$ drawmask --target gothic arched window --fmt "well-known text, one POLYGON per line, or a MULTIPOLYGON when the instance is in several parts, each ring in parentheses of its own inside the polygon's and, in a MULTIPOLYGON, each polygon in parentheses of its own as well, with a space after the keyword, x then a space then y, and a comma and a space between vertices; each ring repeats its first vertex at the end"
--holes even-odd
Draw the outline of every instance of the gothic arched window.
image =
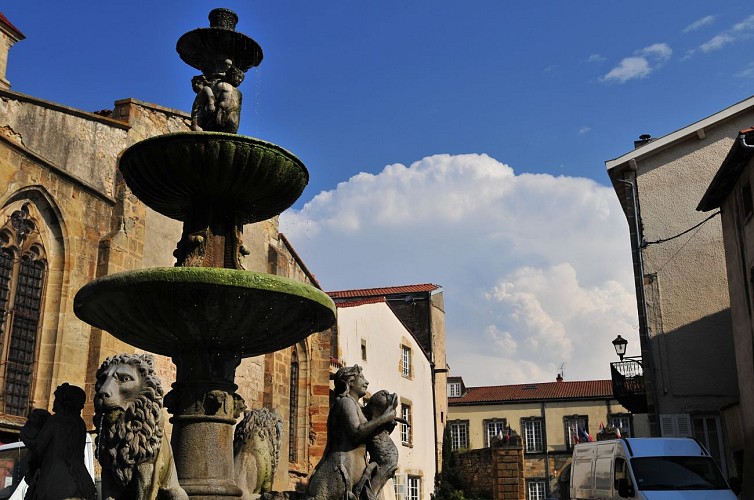
POLYGON ((297 346, 294 346, 291 356, 290 371, 289 416, 289 461, 296 462, 298 457, 297 434, 298 421, 299 373, 299 367, 297 350, 297 346))
POLYGON ((4 369, 1 374, 4 399, 4 413, 13 415, 26 416, 30 406, 37 339, 41 316, 43 291, 47 267, 46 256, 36 221, 31 217, 28 203, 11 214, 0 229, 0 354, 4 369))

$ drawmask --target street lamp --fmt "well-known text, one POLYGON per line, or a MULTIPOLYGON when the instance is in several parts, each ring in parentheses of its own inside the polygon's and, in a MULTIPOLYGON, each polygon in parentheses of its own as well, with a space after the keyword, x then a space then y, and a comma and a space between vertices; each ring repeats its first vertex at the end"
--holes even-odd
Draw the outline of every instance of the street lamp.
POLYGON ((626 351, 626 347, 628 343, 627 339, 623 339, 619 334, 612 342, 614 346, 616 353, 619 357, 621 362, 622 361, 626 351))

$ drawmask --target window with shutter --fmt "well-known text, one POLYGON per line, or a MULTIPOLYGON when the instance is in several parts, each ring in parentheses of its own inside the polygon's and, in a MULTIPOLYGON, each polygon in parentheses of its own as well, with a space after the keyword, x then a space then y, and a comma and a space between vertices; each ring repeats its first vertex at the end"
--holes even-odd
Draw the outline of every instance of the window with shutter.
POLYGON ((689 414, 662 414, 660 417, 660 425, 662 437, 692 437, 691 422, 689 414))

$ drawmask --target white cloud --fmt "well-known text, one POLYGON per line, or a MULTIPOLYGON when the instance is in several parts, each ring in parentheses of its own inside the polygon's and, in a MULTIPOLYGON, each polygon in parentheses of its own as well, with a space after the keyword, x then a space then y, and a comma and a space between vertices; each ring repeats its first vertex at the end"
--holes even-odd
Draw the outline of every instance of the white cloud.
POLYGON ((460 375, 471 385, 499 384, 553 380, 561 364, 567 362, 566 380, 609 378, 609 363, 615 355, 610 342, 618 333, 630 335, 636 320, 627 224, 613 191, 588 179, 540 174, 516 175, 510 167, 486 155, 432 155, 408 166, 397 164, 387 166, 377 175, 362 173, 311 200, 300 210, 289 210, 281 215, 281 227, 326 290, 433 282, 443 286, 446 310, 448 358, 453 374, 460 375))
POLYGON ((638 53, 642 56, 650 58, 655 60, 656 63, 664 63, 670 58, 672 54, 672 50, 667 44, 663 43, 657 43, 641 49, 638 53))
POLYGON ((651 73, 651 69, 646 58, 642 57, 628 57, 623 59, 620 63, 602 78, 603 81, 617 81, 621 83, 633 79, 646 77, 651 73))
POLYGON ((719 50, 730 44, 732 44, 740 40, 750 38, 754 33, 754 15, 752 15, 735 24, 729 29, 720 33, 701 45, 698 50, 707 53, 719 50))
POLYGON ((582 127, 578 130, 578 135, 582 135, 586 134, 592 130, 590 127, 586 126, 582 127))
POLYGON ((587 62, 592 63, 597 63, 602 62, 606 60, 606 58, 600 54, 596 53, 591 55, 587 58, 587 62))
POLYGON ((721 49, 726 45, 733 42, 735 39, 734 37, 728 34, 719 34, 714 37, 700 46, 700 50, 705 53, 721 49))
POLYGON ((715 20, 716 16, 712 15, 708 15, 697 20, 685 27, 682 31, 684 33, 695 31, 705 26, 712 24, 715 20))
POLYGON ((620 63, 601 78, 602 81, 623 83, 630 80, 647 77, 653 71, 660 67, 669 60, 672 54, 672 50, 666 43, 657 43, 636 51, 633 56, 624 58, 620 63))
POLYGON ((743 78, 754 78, 754 63, 749 63, 749 65, 744 69, 735 74, 736 77, 743 78))
POLYGON ((485 331, 495 347, 497 352, 504 355, 510 355, 515 354, 518 344, 510 333, 506 331, 504 332, 499 331, 497 325, 488 325, 485 329, 485 331))

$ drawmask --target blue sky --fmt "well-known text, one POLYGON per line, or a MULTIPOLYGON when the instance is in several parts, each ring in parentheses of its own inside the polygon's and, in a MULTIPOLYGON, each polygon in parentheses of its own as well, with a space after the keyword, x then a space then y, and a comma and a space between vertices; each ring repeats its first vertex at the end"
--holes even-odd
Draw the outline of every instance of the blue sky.
POLYGON ((261 44, 265 59, 243 82, 244 108, 240 132, 276 143, 294 152, 308 166, 312 179, 302 198, 281 219, 281 225, 326 290, 432 282, 444 286, 451 371, 473 385, 552 380, 563 365, 566 379, 609 378, 609 362, 616 357, 609 342, 618 334, 629 339, 629 354, 638 354, 637 325, 626 222, 607 183, 604 161, 626 153, 640 134, 664 135, 751 96, 754 89, 754 7, 745 2, 675 2, 535 1, 269 1, 61 2, 8 0, 0 9, 28 38, 12 47, 7 75, 16 91, 90 111, 111 107, 114 100, 130 97, 187 111, 193 99, 190 81, 195 72, 177 57, 174 44, 185 31, 206 26, 210 8, 226 6, 240 14, 239 29, 261 44))

